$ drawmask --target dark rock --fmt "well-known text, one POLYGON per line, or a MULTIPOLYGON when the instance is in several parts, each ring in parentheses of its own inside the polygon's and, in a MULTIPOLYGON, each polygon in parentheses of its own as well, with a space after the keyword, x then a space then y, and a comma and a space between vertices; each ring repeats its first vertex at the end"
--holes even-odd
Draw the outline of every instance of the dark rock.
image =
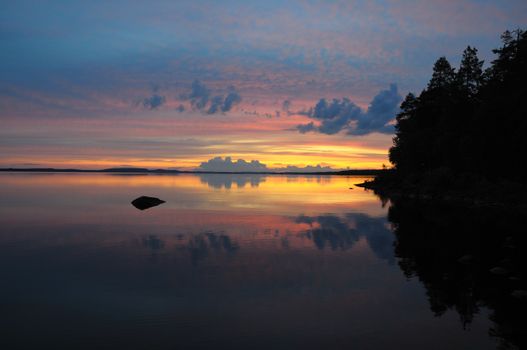
POLYGON ((159 199, 154 197, 142 196, 133 200, 131 203, 133 206, 140 210, 144 210, 152 207, 157 206, 163 203, 165 203, 165 201, 159 199))

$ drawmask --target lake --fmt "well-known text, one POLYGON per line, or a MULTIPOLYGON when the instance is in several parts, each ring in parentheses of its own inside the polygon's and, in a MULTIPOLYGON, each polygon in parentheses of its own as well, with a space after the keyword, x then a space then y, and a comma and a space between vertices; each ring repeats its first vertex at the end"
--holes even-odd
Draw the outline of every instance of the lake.
MULTIPOLYGON (((474 248, 471 239, 460 239, 452 225, 472 232, 475 227, 500 224, 477 219, 462 223, 468 216, 456 210, 443 210, 434 217, 423 205, 405 209, 405 204, 397 206, 353 185, 364 181, 366 177, 322 176, 229 175, 215 174, 149 175, 70 173, 0 173, 0 302, 2 335, 0 345, 4 349, 28 348, 155 349, 229 348, 258 349, 487 349, 522 344, 522 325, 511 311, 523 306, 507 296, 518 287, 503 281, 501 276, 486 273, 496 264, 483 256, 496 243, 489 238, 474 248), (167 202, 142 211, 129 203, 141 195, 157 197, 167 202), (507 284, 505 291, 494 289, 507 284)), ((509 267, 509 275, 517 272, 509 267)))

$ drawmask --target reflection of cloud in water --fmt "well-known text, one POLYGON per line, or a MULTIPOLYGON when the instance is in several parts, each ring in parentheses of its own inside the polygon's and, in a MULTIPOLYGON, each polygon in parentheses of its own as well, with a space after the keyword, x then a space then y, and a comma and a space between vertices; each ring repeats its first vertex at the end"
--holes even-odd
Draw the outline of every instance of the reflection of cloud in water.
MULTIPOLYGON (((228 255, 234 255, 239 249, 239 245, 227 235, 222 233, 205 232, 195 235, 191 235, 187 237, 184 235, 176 235, 176 238, 179 243, 177 250, 181 252, 188 252, 190 255, 191 264, 195 266, 200 261, 205 259, 211 255, 211 253, 216 254, 226 253, 228 255)), ((165 239, 162 239, 155 235, 149 235, 142 239, 142 245, 150 250, 151 254, 151 262, 157 262, 157 254, 162 248, 166 252, 170 251, 170 246, 165 239)))
POLYGON ((332 250, 340 249, 345 250, 350 248, 363 236, 366 240, 370 248, 378 257, 387 261, 391 264, 394 260, 393 246, 394 240, 391 230, 387 227, 387 223, 385 217, 375 218, 362 214, 351 213, 341 217, 329 214, 318 216, 308 216, 302 215, 296 218, 294 222, 307 224, 312 227, 306 231, 307 236, 312 239, 317 248, 322 249, 328 247, 332 250))
POLYGON ((158 253, 164 248, 166 244, 164 240, 161 239, 155 235, 147 235, 149 236, 143 238, 142 241, 142 245, 150 250, 150 259, 149 257, 150 262, 155 263, 158 261, 158 253))
POLYGON ((349 227, 349 225, 340 218, 332 215, 324 215, 315 217, 299 216, 296 220, 297 223, 304 223, 309 224, 312 228, 307 231, 308 237, 310 237, 319 249, 324 249, 327 245, 333 250, 340 249, 344 250, 351 247, 359 238, 355 231, 349 227))
POLYGON ((310 175, 312 174, 305 175, 305 174, 301 176, 297 175, 287 175, 285 180, 289 183, 294 182, 299 182, 300 180, 309 182, 324 183, 329 183, 333 180, 332 179, 330 175, 310 175))
POLYGON ((252 174, 214 174, 210 173, 208 174, 199 174, 200 179, 201 183, 206 184, 210 187, 218 189, 224 188, 229 190, 235 184, 237 188, 243 188, 248 184, 252 187, 257 187, 261 182, 265 182, 266 178, 266 175, 252 174))
POLYGON ((147 237, 143 238, 142 242, 145 247, 149 248, 154 251, 154 250, 158 250, 163 248, 165 246, 165 242, 159 238, 155 235, 150 235, 147 237))
POLYGON ((197 265, 198 262, 208 257, 212 253, 218 254, 221 253, 234 254, 239 250, 239 246, 236 242, 232 241, 230 237, 224 234, 218 234, 210 232, 198 235, 191 236, 186 246, 190 254, 192 265, 197 265))
POLYGON ((390 263, 395 263, 394 252, 394 241, 395 239, 392 231, 389 227, 385 217, 375 218, 362 214, 348 214, 347 217, 355 222, 356 229, 359 235, 363 235, 366 239, 373 252, 380 258, 386 260, 390 263))

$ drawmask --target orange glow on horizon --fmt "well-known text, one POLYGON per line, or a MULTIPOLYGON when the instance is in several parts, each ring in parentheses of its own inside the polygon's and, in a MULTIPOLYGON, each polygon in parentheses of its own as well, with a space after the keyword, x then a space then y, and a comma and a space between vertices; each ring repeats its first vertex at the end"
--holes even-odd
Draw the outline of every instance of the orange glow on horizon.
POLYGON ((168 201, 159 209, 188 209, 186 200, 193 203, 192 209, 212 211, 235 210, 241 213, 248 212, 278 213, 283 214, 300 211, 306 214, 313 212, 348 212, 356 208, 374 215, 381 215, 385 210, 379 204, 378 199, 369 192, 358 188, 350 190, 357 183, 361 183, 371 178, 364 176, 272 175, 265 175, 177 174, 173 175, 163 174, 144 174, 132 175, 128 174, 70 173, 29 173, 19 174, 6 173, 0 174, 4 185, 8 188, 24 188, 29 191, 56 190, 70 187, 72 196, 78 195, 84 198, 94 195, 99 196, 107 196, 109 190, 116 196, 128 199, 138 191, 144 191, 168 201))
POLYGON ((192 115, 184 117, 160 113, 145 120, 142 114, 132 115, 123 125, 109 119, 92 120, 59 118, 51 121, 9 125, 15 135, 27 135, 24 144, 3 144, 0 159, 0 167, 39 167, 97 169, 126 166, 155 169, 164 168, 192 170, 212 158, 229 156, 234 159, 257 160, 266 165, 269 169, 285 167, 289 165, 298 167, 322 165, 338 169, 379 169, 388 162, 387 154, 392 142, 391 135, 373 134, 355 138, 344 134, 327 135, 314 133, 300 134, 294 127, 309 120, 304 116, 289 116, 281 118, 267 118, 235 114, 218 117, 192 115))
MULTIPOLYGON (((336 170, 351 169, 381 169, 383 164, 388 164, 387 156, 379 159, 370 159, 359 157, 351 157, 341 158, 337 155, 323 156, 299 156, 289 155, 285 156, 259 155, 253 155, 229 153, 225 154, 213 155, 209 158, 193 159, 157 159, 149 160, 129 158, 101 159, 48 159, 19 157, 15 159, 6 158, 2 159, 4 164, 10 164, 21 163, 26 164, 21 168, 53 168, 62 169, 67 168, 97 170, 118 167, 133 167, 153 169, 175 169, 188 171, 198 168, 200 164, 213 157, 219 156, 223 158, 230 156, 233 160, 242 159, 247 161, 254 160, 258 160, 262 163, 266 164, 270 170, 282 168, 290 165, 300 167, 321 165, 330 167, 336 170)), ((0 165, 0 167, 9 167, 4 165, 0 165)))

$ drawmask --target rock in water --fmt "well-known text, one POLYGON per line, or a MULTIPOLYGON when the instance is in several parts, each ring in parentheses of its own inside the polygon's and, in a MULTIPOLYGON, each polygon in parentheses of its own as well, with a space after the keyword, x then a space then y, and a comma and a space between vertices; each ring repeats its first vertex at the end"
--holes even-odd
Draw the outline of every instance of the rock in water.
POLYGON ((140 210, 144 210, 152 207, 157 206, 163 203, 165 203, 165 201, 159 199, 154 197, 142 196, 133 200, 131 203, 133 206, 140 210))

